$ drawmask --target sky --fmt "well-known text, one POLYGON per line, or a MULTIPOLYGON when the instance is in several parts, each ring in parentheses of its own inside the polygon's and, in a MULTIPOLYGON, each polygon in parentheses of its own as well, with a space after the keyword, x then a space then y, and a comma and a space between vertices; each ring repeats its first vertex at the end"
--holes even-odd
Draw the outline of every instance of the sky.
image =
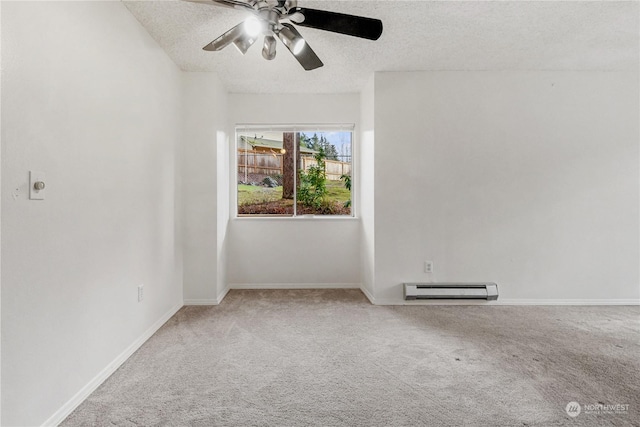
POLYGON ((318 132, 318 137, 324 135, 328 142, 334 145, 340 155, 351 155, 351 144, 352 132, 318 132))

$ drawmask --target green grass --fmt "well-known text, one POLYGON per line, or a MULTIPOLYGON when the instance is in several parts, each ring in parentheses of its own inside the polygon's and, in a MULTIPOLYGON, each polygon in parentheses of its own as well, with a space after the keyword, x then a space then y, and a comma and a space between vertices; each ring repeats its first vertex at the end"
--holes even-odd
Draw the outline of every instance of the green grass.
POLYGON ((240 184, 238 184, 238 205, 254 204, 275 201, 282 199, 282 186, 271 188, 259 186, 255 186, 240 184))
POLYGON ((344 183, 341 181, 327 181, 327 194, 325 200, 331 202, 335 201, 342 204, 351 198, 351 192, 344 187, 344 183))
MULTIPOLYGON (((257 186, 238 184, 238 205, 245 205, 262 203, 276 201, 282 199, 282 186, 272 188, 257 186)), ((327 181, 327 193, 325 200, 329 202, 338 202, 342 204, 351 198, 350 191, 345 188, 342 181, 327 181)))

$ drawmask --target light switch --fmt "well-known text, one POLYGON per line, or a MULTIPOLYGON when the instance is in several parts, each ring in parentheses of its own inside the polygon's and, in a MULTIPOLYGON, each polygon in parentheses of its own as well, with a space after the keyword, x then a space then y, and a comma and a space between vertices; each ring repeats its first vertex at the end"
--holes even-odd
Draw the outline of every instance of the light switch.
POLYGON ((31 171, 30 172, 29 189, 30 187, 29 198, 32 200, 45 200, 46 186, 45 175, 43 172, 31 171))

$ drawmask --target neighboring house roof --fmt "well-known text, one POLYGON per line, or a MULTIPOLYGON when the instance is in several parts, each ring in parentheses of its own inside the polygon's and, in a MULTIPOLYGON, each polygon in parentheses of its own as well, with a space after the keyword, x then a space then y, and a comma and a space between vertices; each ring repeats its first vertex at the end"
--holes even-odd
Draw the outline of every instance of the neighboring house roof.
MULTIPOLYGON (((281 141, 260 138, 240 136, 241 140, 256 148, 256 147, 276 150, 278 151, 283 148, 283 142, 281 141)), ((316 154, 316 151, 305 146, 301 144, 300 149, 300 153, 305 154, 316 154)))

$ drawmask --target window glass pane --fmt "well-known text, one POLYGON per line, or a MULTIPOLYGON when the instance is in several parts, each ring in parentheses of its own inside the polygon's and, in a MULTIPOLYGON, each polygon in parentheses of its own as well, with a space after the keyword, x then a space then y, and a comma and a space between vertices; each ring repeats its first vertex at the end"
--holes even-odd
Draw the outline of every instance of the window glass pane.
POLYGON ((252 129, 237 131, 237 180, 238 216, 254 215, 261 216, 328 215, 352 215, 351 199, 352 143, 352 132, 344 130, 335 131, 325 130, 308 131, 297 129, 284 129, 280 131, 272 129, 252 129))
POLYGON ((299 175, 297 214, 326 215, 351 215, 351 132, 300 132, 300 159, 298 163, 299 175))
POLYGON ((238 215, 277 215, 292 216, 294 212, 294 201, 292 193, 283 198, 283 175, 285 161, 290 162, 287 169, 293 170, 292 156, 285 156, 282 132, 244 132, 237 135, 238 188, 237 186, 238 210, 238 215))

